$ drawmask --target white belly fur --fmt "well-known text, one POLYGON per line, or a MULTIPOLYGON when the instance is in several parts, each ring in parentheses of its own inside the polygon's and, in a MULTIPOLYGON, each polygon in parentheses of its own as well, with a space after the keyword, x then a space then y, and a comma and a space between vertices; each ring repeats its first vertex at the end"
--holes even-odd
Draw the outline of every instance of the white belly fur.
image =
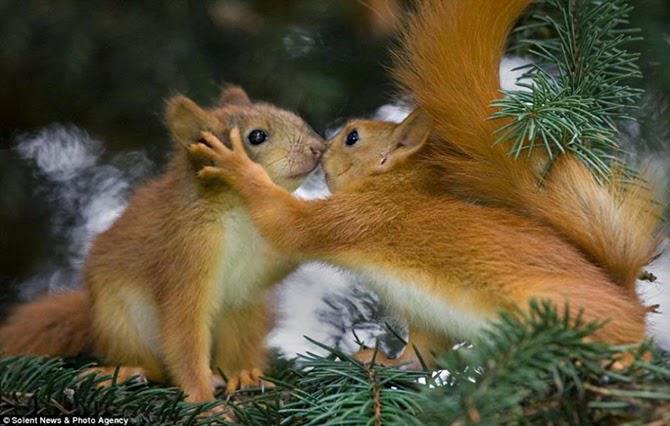
POLYGON ((456 338, 467 339, 474 337, 479 333, 486 322, 487 318, 478 313, 475 304, 465 295, 460 295, 457 300, 450 301, 432 294, 411 283, 403 282, 392 276, 373 270, 364 270, 361 275, 368 279, 369 286, 376 291, 382 301, 391 311, 415 325, 423 329, 446 333, 448 335, 456 338))
POLYGON ((135 325, 139 340, 145 343, 145 348, 158 357, 162 357, 160 331, 158 310, 152 298, 146 296, 143 291, 137 289, 132 287, 127 287, 120 290, 119 295, 126 303, 127 311, 135 325))
POLYGON ((263 296, 259 293, 273 283, 268 282, 268 277, 274 275, 272 270, 281 266, 281 260, 279 255, 273 250, 268 245, 259 234, 246 210, 238 209, 226 213, 223 218, 224 234, 224 244, 223 257, 216 276, 216 281, 218 285, 218 300, 221 301, 223 307, 240 307, 263 296))

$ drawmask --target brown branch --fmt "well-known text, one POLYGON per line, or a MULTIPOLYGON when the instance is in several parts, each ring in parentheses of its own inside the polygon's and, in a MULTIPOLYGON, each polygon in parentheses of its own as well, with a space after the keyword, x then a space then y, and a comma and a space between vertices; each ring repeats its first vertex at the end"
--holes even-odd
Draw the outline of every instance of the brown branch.
POLYGON ((372 396, 374 404, 374 426, 382 426, 382 414, 381 391, 381 387, 378 381, 376 373, 374 366, 374 361, 367 366, 368 374, 369 379, 372 386, 372 396))

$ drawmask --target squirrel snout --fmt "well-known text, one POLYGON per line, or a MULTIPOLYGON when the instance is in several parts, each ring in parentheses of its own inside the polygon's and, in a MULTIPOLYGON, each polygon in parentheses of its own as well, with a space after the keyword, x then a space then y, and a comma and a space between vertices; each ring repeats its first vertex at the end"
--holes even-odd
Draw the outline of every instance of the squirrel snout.
POLYGON ((320 143, 318 144, 312 144, 308 147, 314 159, 318 160, 322 157, 324 152, 326 148, 325 144, 320 143))

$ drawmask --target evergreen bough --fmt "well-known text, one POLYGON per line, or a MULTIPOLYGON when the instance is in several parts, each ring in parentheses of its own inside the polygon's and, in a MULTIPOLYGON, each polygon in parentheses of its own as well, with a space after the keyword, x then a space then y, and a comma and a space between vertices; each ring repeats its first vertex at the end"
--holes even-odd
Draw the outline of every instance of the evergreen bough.
POLYGON ((360 362, 345 354, 311 341, 329 352, 325 356, 309 353, 278 368, 274 389, 243 391, 230 400, 207 404, 192 405, 184 402, 182 393, 176 389, 130 381, 106 387, 96 386, 105 379, 85 374, 85 367, 73 367, 58 359, 19 357, 0 360, 0 416, 40 415, 44 416, 123 417, 141 425, 195 425, 228 424, 224 417, 209 416, 208 410, 225 403, 240 424, 250 425, 373 425, 518 424, 605 424, 670 422, 670 364, 651 344, 612 346, 586 339, 601 324, 587 323, 578 318, 571 320, 548 303, 533 303, 527 314, 504 314, 472 345, 462 345, 441 357, 439 371, 409 371, 360 362))
POLYGON ((570 321, 566 311, 561 315, 551 304, 533 302, 528 314, 502 314, 499 322, 485 332, 471 349, 463 348, 449 352, 442 358, 441 367, 450 372, 442 384, 427 392, 422 415, 425 424, 435 425, 456 424, 618 424, 629 421, 643 422, 670 421, 670 363, 648 342, 640 345, 612 346, 585 339, 602 324, 584 322, 579 318, 570 321))
POLYGON ((631 80, 641 78, 637 62, 639 54, 627 50, 626 46, 637 38, 638 30, 627 27, 631 7, 626 0, 543 0, 525 19, 513 39, 513 48, 525 54, 529 54, 534 62, 528 65, 524 77, 517 83, 526 90, 509 90, 501 100, 493 103, 500 109, 493 117, 512 119, 500 132, 500 143, 511 140, 510 154, 514 156, 528 155, 536 148, 544 149, 550 161, 564 153, 569 153, 582 160, 601 180, 608 180, 613 169, 622 167, 617 126, 624 120, 633 120, 632 111, 636 108, 643 91, 630 85, 631 80))
POLYGON ((0 360, 0 417, 44 416, 49 417, 120 417, 132 419, 138 424, 155 425, 197 425, 226 424, 220 416, 209 416, 208 411, 223 403, 220 401, 196 405, 186 403, 182 392, 175 388, 148 386, 135 379, 122 383, 117 383, 114 376, 101 375, 97 376, 87 372, 88 365, 73 367, 62 360, 54 358, 10 357, 0 360), (102 381, 112 379, 111 386, 100 386, 102 381))

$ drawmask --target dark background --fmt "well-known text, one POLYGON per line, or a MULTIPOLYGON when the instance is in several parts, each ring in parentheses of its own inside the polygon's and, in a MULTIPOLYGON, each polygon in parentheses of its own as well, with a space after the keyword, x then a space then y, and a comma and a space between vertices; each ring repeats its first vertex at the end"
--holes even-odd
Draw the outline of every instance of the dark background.
MULTIPOLYGON (((205 105, 214 104, 222 83, 239 83, 255 98, 269 101, 299 113, 321 134, 339 118, 370 114, 379 106, 393 99, 393 88, 384 69, 391 63, 387 50, 393 39, 394 28, 401 22, 403 1, 365 0, 150 1, 6 0, 0 2, 0 185, 0 310, 14 299, 17 286, 59 255, 59 234, 52 232, 50 220, 57 206, 45 200, 44 192, 34 190, 40 179, 31 163, 20 159, 11 147, 19 137, 54 123, 71 123, 86 130, 95 138, 105 142, 105 156, 128 150, 144 149, 155 164, 163 164, 169 145, 162 121, 163 102, 170 96, 180 92, 205 105)), ((667 124, 670 120, 665 100, 670 92, 670 0, 636 0, 633 21, 645 38, 633 47, 640 52, 645 79, 634 83, 648 89, 647 108, 640 113, 643 122, 640 150, 659 150, 668 142, 667 124)))

